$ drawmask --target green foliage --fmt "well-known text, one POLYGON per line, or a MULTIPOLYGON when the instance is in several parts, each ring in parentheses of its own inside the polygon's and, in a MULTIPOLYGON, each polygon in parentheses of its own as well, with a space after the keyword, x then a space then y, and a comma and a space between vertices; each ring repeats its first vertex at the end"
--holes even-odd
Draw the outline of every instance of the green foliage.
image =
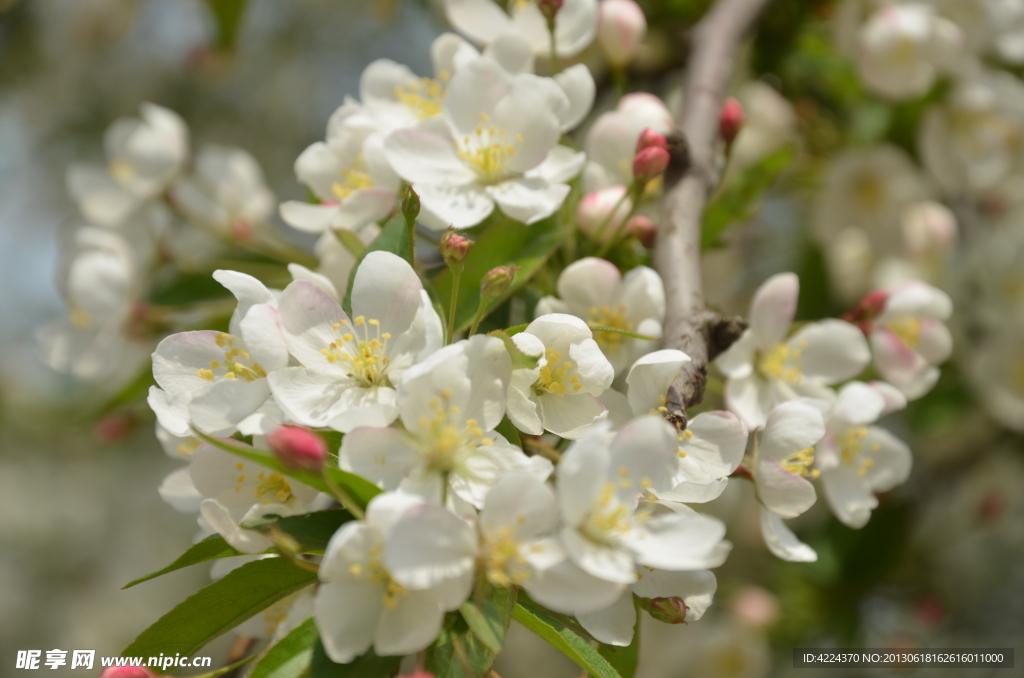
POLYGON ((502 419, 495 429, 498 433, 505 437, 508 442, 518 447, 522 447, 519 431, 511 422, 507 416, 502 419))
POLYGON ((512 369, 531 369, 537 366, 539 360, 539 356, 531 356, 520 350, 512 340, 510 335, 506 332, 502 330, 496 330, 489 333, 489 336, 495 337, 502 340, 510 356, 511 360, 512 369))
POLYGON ((217 30, 217 43, 219 47, 232 50, 236 42, 240 26, 243 19, 248 0, 207 0, 214 18, 217 30))
POLYGON ((488 672, 496 659, 496 653, 487 645, 500 645, 511 621, 516 599, 516 590, 512 588, 498 588, 493 590, 490 599, 481 606, 476 603, 466 603, 476 607, 483 619, 477 618, 472 623, 475 628, 471 629, 467 619, 474 616, 475 612, 470 612, 468 617, 465 609, 458 615, 449 615, 450 623, 427 651, 425 669, 439 678, 480 678, 488 672), (478 636, 477 632, 489 637, 486 643, 478 636), (465 672, 468 663, 470 676, 465 672))
POLYGON ((404 219, 400 214, 391 218, 384 226, 376 238, 369 244, 358 258, 349 275, 348 288, 342 303, 342 307, 346 314, 352 315, 351 302, 351 295, 355 276, 366 255, 372 252, 381 251, 390 252, 410 262, 410 257, 407 226, 404 219))
POLYGON ((470 599, 460 607, 460 613, 475 637, 489 650, 496 655, 501 652, 505 630, 505 623, 495 605, 489 600, 479 603, 470 599))
MULTIPOLYGON (((469 328, 480 304, 479 282, 486 273, 497 266, 510 265, 519 266, 512 283, 502 296, 490 303, 497 306, 516 292, 536 273, 561 243, 562 231, 555 218, 550 218, 529 226, 505 219, 497 221, 480 234, 465 261, 458 292, 455 331, 460 332, 469 328)), ((447 314, 449 310, 453 281, 451 272, 445 269, 432 278, 433 287, 447 314)))
POLYGON ((243 565, 188 598, 144 631, 123 651, 122 656, 148 656, 181 654, 187 656, 191 655, 215 638, 286 597, 316 582, 316 574, 299 568, 284 558, 268 558, 243 565))
POLYGON ((534 603, 525 600, 516 604, 513 617, 519 623, 554 647, 595 678, 622 678, 613 666, 581 637, 563 623, 550 615, 534 603))
POLYGON ((634 678, 639 662, 641 635, 641 616, 637 598, 633 595, 633 600, 636 619, 633 630, 633 635, 630 645, 622 647, 603 644, 598 645, 598 653, 607 660, 610 665, 615 669, 622 678, 634 678))
POLYGON ((312 659, 315 645, 319 639, 318 631, 314 619, 310 618, 294 629, 265 653, 248 678, 298 678, 308 672, 312 659))
POLYGON ((242 526, 248 529, 252 529, 268 536, 275 530, 279 530, 297 541, 301 552, 307 554, 323 554, 331 537, 343 524, 353 519, 349 511, 334 509, 281 518, 277 517, 267 517, 242 526))
POLYGON ((371 650, 347 664, 337 664, 328 657, 323 647, 322 641, 317 640, 313 650, 309 673, 309 678, 390 678, 397 672, 401 657, 379 657, 371 650))
POLYGON ((123 589, 130 588, 144 582, 192 565, 216 559, 244 555, 232 547, 220 536, 211 536, 195 544, 169 565, 145 576, 132 581, 125 585, 123 589))

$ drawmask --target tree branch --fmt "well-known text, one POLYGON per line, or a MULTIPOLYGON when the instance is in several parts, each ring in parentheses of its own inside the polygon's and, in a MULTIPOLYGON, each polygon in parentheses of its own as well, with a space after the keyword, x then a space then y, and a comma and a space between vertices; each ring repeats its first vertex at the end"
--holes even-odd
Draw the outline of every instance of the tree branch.
POLYGON ((741 319, 727 318, 706 308, 701 278, 700 259, 702 217, 707 200, 717 183, 715 157, 719 118, 727 84, 740 41, 768 0, 718 0, 694 30, 682 115, 678 125, 683 136, 674 140, 672 151, 673 161, 665 176, 666 186, 654 259, 665 286, 667 309, 663 343, 665 347, 682 350, 692 358, 669 389, 667 397, 668 419, 680 429, 686 428, 686 409, 699 403, 703 396, 708 363, 740 336, 746 325, 741 319))

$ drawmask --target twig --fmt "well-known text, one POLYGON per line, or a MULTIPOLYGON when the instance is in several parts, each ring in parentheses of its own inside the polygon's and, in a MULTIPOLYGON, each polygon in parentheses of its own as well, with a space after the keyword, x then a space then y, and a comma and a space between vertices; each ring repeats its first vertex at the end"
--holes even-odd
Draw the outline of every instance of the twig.
POLYGON ((705 205, 718 180, 715 169, 715 153, 720 112, 736 52, 742 37, 769 0, 718 0, 694 29, 684 107, 679 125, 683 138, 673 138, 672 161, 665 176, 666 187, 654 257, 656 267, 665 285, 667 308, 664 336, 664 347, 682 350, 692 358, 669 389, 667 397, 668 419, 680 429, 686 426, 686 409, 701 402, 709 362, 739 337, 745 327, 742 319, 728 318, 706 308, 700 270, 701 226, 705 205))

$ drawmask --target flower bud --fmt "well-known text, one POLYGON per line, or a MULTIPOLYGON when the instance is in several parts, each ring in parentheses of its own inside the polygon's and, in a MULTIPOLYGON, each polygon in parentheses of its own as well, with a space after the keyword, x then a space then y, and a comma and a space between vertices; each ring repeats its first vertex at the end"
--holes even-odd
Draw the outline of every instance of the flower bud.
POLYGON ((634 215, 627 224, 626 230, 629 235, 635 238, 645 247, 649 249, 654 247, 657 233, 657 225, 649 218, 643 215, 634 215))
POLYGON ((902 217, 902 233, 905 250, 912 258, 942 254, 952 246, 957 237, 958 229, 956 217, 947 207, 936 202, 927 201, 914 204, 904 211, 902 217))
POLYGON ((407 184, 405 190, 402 195, 401 208, 403 216, 408 224, 413 224, 418 217, 421 207, 420 199, 417 193, 413 189, 412 184, 407 184))
POLYGON ((654 146, 646 148, 637 153, 634 158, 633 165, 633 176, 638 181, 645 182, 662 174, 667 168, 670 161, 670 154, 666 149, 654 146))
POLYGON ((663 623, 674 624, 686 623, 686 614, 688 609, 684 601, 677 597, 659 597, 654 599, 646 598, 640 598, 640 607, 648 612, 652 618, 663 623))
POLYGON ((439 246, 439 250, 447 266, 452 267, 458 267, 462 265, 466 258, 474 243, 469 239, 459 235, 453 230, 448 230, 443 235, 439 246))
POLYGON ((139 667, 125 666, 123 667, 109 667, 104 669, 98 678, 158 678, 157 674, 144 667, 139 667))
POLYGON ((282 462, 292 468, 317 472, 321 471, 328 456, 328 449, 325 441, 316 433, 298 426, 290 425, 282 425, 270 433, 267 438, 268 443, 275 454, 282 462))
POLYGON ((742 106, 738 100, 732 97, 728 97, 724 103, 720 113, 719 126, 720 134, 727 146, 732 144, 732 143, 745 123, 745 114, 742 106))
POLYGON ((668 150, 668 142, 665 136, 648 127, 640 133, 635 151, 639 152, 645 148, 654 147, 662 148, 668 150))
POLYGON ((245 220, 237 219, 230 224, 230 228, 231 236, 237 240, 244 241, 248 240, 253 236, 254 229, 252 224, 245 220))
POLYGON ((751 626, 758 627, 767 627, 777 620, 779 612, 778 600, 770 593, 756 586, 746 586, 738 592, 732 602, 732 608, 738 618, 751 626))
POLYGON ((843 315, 842 319, 855 325, 867 335, 872 331, 872 321, 884 310, 890 295, 890 291, 883 289, 877 289, 867 294, 854 308, 843 315))
POLYGON ((120 413, 106 416, 98 420, 94 426, 93 431, 97 438, 107 443, 117 442, 125 437, 130 433, 136 422, 135 417, 128 413, 120 413))
POLYGON ((536 3, 543 16, 550 21, 552 21, 561 9, 564 3, 564 0, 536 0, 536 3))
POLYGON ((490 270, 481 280, 481 293, 482 297, 496 298, 501 296, 508 290, 512 283, 516 272, 521 267, 515 266, 500 266, 490 270))
POLYGON ((603 242, 608 240, 613 234, 617 232, 622 222, 630 212, 633 206, 631 198, 625 196, 628 188, 622 186, 614 186, 586 194, 579 203, 577 209, 577 219, 580 230, 592 237, 603 242), (598 231, 609 215, 612 215, 602 233, 598 235, 598 231))
POLYGON ((634 0, 602 0, 599 10, 599 20, 597 40, 610 64, 615 68, 623 68, 632 62, 646 33, 647 25, 643 11, 634 0))

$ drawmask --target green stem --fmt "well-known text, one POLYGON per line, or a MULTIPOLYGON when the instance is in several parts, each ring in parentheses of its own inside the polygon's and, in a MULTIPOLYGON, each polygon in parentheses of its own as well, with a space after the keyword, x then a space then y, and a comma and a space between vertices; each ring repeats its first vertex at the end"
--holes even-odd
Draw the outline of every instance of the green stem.
POLYGON ((365 520, 365 514, 363 510, 345 489, 337 485, 325 468, 323 476, 325 483, 331 492, 341 505, 345 509, 354 517, 358 520, 365 520))
POLYGON ((475 335, 482 320, 485 316, 485 312, 489 299, 485 296, 481 296, 480 302, 469 332, 467 336, 475 335))
POLYGON ((451 344, 454 336, 458 294, 460 287, 460 281, 462 273, 462 267, 451 266, 453 281, 451 300, 448 314, 447 333, 447 343, 451 344))
POLYGON ((625 67, 615 67, 612 72, 617 91, 618 97, 621 98, 627 94, 629 90, 629 80, 628 73, 625 67))
POLYGON ((559 60, 557 50, 557 45, 555 21, 553 17, 547 20, 547 25, 549 34, 550 46, 550 53, 552 76, 558 75, 560 71, 559 64, 559 60))
POLYGON ((415 225, 416 224, 415 219, 409 220, 407 218, 407 230, 410 265, 415 269, 416 265, 415 246, 415 236, 416 232, 415 225))
POLYGON ((593 236, 594 240, 600 242, 602 236, 616 214, 624 203, 626 199, 637 193, 634 182, 627 189, 614 206, 607 216, 604 218, 593 236))
POLYGON ((629 221, 636 212, 638 200, 635 200, 631 209, 624 217, 612 235, 602 246, 596 256, 603 259, 611 249, 620 239, 629 221))

